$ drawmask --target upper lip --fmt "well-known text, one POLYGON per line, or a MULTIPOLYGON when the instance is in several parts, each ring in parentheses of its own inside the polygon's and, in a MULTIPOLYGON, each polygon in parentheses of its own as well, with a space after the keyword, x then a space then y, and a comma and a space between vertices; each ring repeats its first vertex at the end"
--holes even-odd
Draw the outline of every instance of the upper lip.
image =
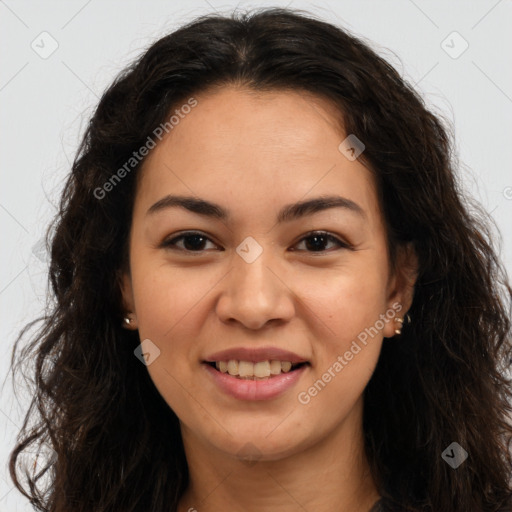
POLYGON ((236 360, 255 362, 270 360, 288 361, 292 363, 299 363, 308 362, 306 359, 294 353, 275 347, 252 348, 242 347, 220 351, 210 355, 205 360, 206 362, 210 362, 236 360))

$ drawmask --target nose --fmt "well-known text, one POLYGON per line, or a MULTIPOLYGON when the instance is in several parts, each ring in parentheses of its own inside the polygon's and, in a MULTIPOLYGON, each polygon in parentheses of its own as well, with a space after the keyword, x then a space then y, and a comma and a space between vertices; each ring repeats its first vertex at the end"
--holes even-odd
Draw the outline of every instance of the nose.
POLYGON ((270 322, 279 323, 284 323, 291 320, 295 313, 293 283, 283 267, 278 264, 270 249, 266 248, 256 260, 249 263, 236 253, 233 258, 233 266, 221 283, 221 294, 216 306, 217 315, 225 323, 239 323, 248 329, 255 330, 260 329, 270 322))

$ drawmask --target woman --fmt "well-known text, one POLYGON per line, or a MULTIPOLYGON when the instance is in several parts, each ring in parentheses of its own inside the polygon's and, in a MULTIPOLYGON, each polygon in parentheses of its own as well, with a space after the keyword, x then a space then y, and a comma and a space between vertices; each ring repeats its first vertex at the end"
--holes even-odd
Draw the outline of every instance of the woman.
POLYGON ((54 450, 43 490, 44 467, 30 478, 29 498, 39 511, 193 511, 244 510, 385 512, 394 511, 465 512, 511 510, 510 382, 505 375, 511 357, 509 307, 512 291, 494 251, 483 210, 469 211, 459 191, 448 132, 392 67, 360 41, 344 31, 300 11, 269 9, 250 15, 204 16, 158 41, 108 88, 91 120, 66 185, 52 235, 50 276, 55 303, 30 345, 18 357, 35 356, 36 393, 26 421, 36 413, 36 428, 25 427, 10 460, 11 477, 22 491, 15 467, 21 452, 43 442, 54 450))

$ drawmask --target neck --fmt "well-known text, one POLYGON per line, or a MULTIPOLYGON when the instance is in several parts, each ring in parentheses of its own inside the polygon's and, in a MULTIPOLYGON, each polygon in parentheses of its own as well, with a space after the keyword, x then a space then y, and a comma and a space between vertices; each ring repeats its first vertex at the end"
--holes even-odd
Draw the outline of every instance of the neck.
POLYGON ((282 512, 295 512, 299 510, 314 510, 318 512, 330 512, 334 510, 346 512, 368 512, 380 497, 370 472, 368 462, 364 453, 362 429, 362 399, 339 428, 325 437, 320 442, 302 449, 287 457, 276 460, 269 460, 241 461, 201 441, 182 424, 182 433, 189 470, 189 486, 180 502, 177 512, 217 512, 221 510, 243 510, 249 512, 265 510, 278 510, 282 512))

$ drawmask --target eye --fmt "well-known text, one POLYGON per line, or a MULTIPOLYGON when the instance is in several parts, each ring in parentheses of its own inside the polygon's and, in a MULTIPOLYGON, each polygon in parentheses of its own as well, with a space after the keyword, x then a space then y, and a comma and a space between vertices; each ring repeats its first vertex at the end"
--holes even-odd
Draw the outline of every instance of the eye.
POLYGON ((168 248, 178 248, 178 250, 183 250, 189 252, 203 252, 202 250, 206 241, 212 241, 207 237, 199 232, 186 232, 177 237, 172 239, 166 240, 161 244, 161 247, 168 248), (178 241, 184 240, 184 247, 178 246, 178 241))
MULTIPOLYGON (((205 244, 211 242, 215 247, 219 247, 211 241, 207 236, 199 232, 187 232, 175 237, 164 241, 160 246, 164 248, 177 249, 182 251, 199 253, 204 252, 205 244), (181 241, 183 241, 183 245, 180 246, 181 241)), ((301 239, 297 245, 304 242, 306 247, 307 252, 327 252, 324 247, 326 244, 334 242, 339 248, 352 249, 351 245, 342 241, 335 236, 325 231, 318 231, 309 233, 301 239)))
POLYGON ((306 247, 313 250, 307 252, 328 252, 321 248, 328 242, 333 242, 341 248, 351 249, 352 248, 349 244, 342 241, 333 235, 327 232, 321 231, 315 231, 317 232, 312 232, 303 237, 299 242, 305 241, 306 247), (307 244, 308 239, 311 243, 307 244))

